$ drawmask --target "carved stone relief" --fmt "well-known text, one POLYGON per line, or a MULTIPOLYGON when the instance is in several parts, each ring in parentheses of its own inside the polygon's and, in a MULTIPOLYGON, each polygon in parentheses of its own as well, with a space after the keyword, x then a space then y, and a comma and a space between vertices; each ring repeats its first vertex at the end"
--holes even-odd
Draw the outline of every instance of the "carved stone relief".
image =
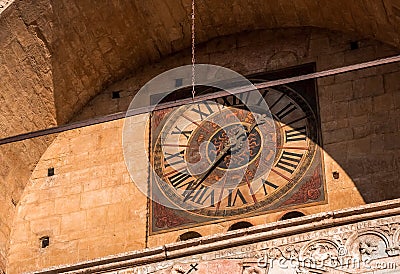
MULTIPOLYGON (((245 274, 306 273, 367 273, 366 271, 382 270, 383 267, 400 268, 399 252, 400 248, 400 217, 390 217, 320 230, 272 240, 196 255, 183 266, 178 259, 169 261, 173 266, 162 270, 136 273, 190 273, 194 274, 207 273, 241 273, 245 274), (392 263, 378 264, 382 259, 387 263, 390 258, 392 263)), ((147 271, 145 266, 141 271, 147 271)))

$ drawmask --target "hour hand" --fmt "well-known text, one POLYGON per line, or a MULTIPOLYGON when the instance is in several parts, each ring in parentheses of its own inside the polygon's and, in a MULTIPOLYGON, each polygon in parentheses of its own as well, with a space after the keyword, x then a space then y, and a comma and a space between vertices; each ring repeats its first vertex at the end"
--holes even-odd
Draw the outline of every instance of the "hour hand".
POLYGON ((220 163, 225 156, 230 152, 231 148, 231 144, 229 142, 224 148, 217 156, 215 160, 211 166, 199 177, 193 183, 186 191, 190 191, 185 195, 184 202, 185 202, 191 198, 191 195, 211 173, 220 163))

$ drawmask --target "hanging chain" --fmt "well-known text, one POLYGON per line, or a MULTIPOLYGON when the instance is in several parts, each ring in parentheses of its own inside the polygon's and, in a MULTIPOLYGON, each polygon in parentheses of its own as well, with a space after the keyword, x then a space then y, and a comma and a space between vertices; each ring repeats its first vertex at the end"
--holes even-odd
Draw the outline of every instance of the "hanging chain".
POLYGON ((195 93, 195 60, 196 62, 195 55, 195 0, 192 0, 192 7, 191 22, 192 46, 192 97, 194 101, 195 93))

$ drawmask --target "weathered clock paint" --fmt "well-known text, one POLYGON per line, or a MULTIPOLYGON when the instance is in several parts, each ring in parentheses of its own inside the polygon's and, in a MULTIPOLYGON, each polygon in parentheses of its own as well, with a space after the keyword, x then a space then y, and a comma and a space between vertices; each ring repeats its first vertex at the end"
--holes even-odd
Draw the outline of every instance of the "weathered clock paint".
POLYGON ((319 129, 316 111, 298 91, 288 85, 258 90, 269 107, 274 119, 257 125, 254 117, 258 113, 250 112, 246 107, 246 93, 236 96, 232 95, 215 99, 215 103, 207 101, 152 113, 152 150, 151 158, 153 167, 157 175, 152 178, 151 233, 154 233, 233 218, 245 215, 267 214, 269 211, 314 204, 325 200, 325 191, 321 150, 319 146, 319 129), (206 158, 203 162, 211 166, 199 168, 208 171, 206 177, 203 172, 197 172, 196 165, 201 159, 200 153, 202 149, 206 158), (158 204, 161 196, 173 205, 174 209, 158 204), (226 134, 230 132, 238 135, 233 145, 226 134), (244 174, 236 179, 225 180, 226 174, 230 178, 236 174, 244 174), (248 150, 239 149, 244 143, 248 144, 248 150), (245 134, 238 134, 240 128, 245 128, 245 134), (219 155, 220 161, 212 166, 214 161, 219 155), (204 141, 208 141, 206 147, 200 146, 204 141), (188 204, 192 205, 188 211, 188 204))

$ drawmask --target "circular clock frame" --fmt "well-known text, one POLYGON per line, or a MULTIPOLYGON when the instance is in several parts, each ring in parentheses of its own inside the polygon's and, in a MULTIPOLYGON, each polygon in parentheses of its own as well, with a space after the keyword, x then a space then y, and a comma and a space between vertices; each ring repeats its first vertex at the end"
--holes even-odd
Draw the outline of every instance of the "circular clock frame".
MULTIPOLYGON (((268 88, 259 91, 267 102, 274 117, 276 132, 276 149, 271 170, 265 178, 252 178, 251 185, 260 179, 262 183, 257 183, 257 192, 264 192, 265 196, 259 195, 253 196, 250 186, 248 195, 243 194, 244 183, 239 183, 237 190, 233 189, 231 193, 224 197, 224 206, 221 206, 222 201, 218 201, 219 205, 214 202, 217 198, 209 199, 209 206, 193 206, 189 212, 200 216, 218 218, 252 213, 263 211, 290 193, 311 166, 316 153, 318 135, 317 128, 317 119, 312 109, 305 99, 294 90, 286 86, 280 86, 273 88, 268 88), (279 178, 279 184, 268 177, 270 173, 279 178), (262 198, 253 199, 257 196, 262 198)), ((189 110, 192 106, 181 106, 167 115, 153 132, 153 152, 151 160, 154 170, 162 180, 154 180, 161 192, 170 202, 183 210, 187 210, 187 203, 196 202, 186 199, 182 191, 178 191, 170 177, 165 174, 173 172, 166 169, 164 162, 166 149, 160 141, 171 133, 178 120, 182 118, 185 112, 189 110)), ((200 131, 200 127, 192 131, 181 129, 182 140, 187 139, 186 147, 183 151, 183 158, 186 162, 188 152, 192 147, 191 142, 200 131)), ((243 101, 236 104, 227 105, 226 108, 243 109, 243 101)), ((220 100, 216 98, 216 103, 228 102, 230 98, 220 100)), ((219 129, 210 134, 209 141, 218 133, 219 129)), ((212 176, 217 171, 213 170, 208 176, 212 176)), ((186 181, 179 181, 184 184, 190 181, 188 177, 186 181)), ((195 120, 193 124, 201 125, 195 120)), ((241 121, 245 126, 249 124, 241 121)), ((256 132, 260 132, 257 127, 256 132)))

